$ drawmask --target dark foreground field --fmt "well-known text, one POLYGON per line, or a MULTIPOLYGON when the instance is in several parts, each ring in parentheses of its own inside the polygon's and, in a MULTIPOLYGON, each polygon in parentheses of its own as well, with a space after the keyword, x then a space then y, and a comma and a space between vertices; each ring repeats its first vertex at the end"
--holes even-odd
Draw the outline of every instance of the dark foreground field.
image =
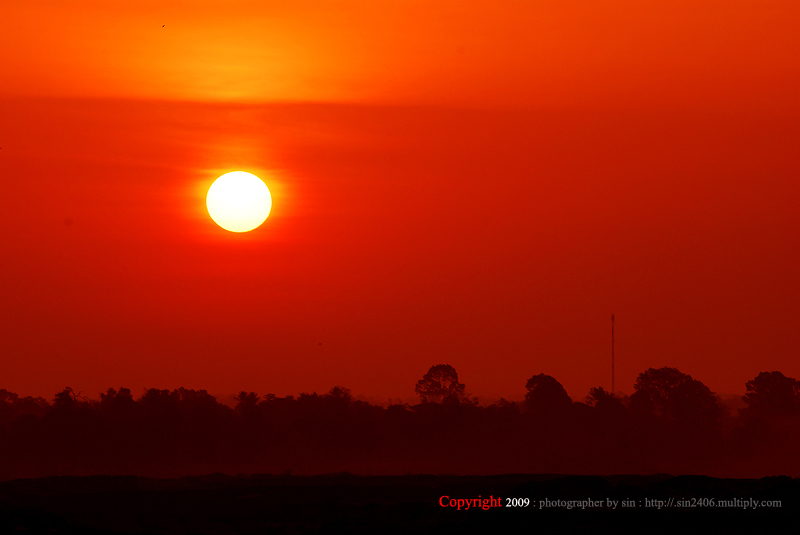
POLYGON ((755 480, 716 479, 698 476, 605 476, 511 475, 487 476, 357 476, 342 474, 323 476, 261 475, 236 476, 214 475, 173 479, 152 479, 120 476, 58 477, 0 482, 0 533, 161 533, 165 534, 292 533, 379 533, 506 532, 512 528, 521 533, 614 533, 633 530, 639 533, 797 533, 796 516, 800 506, 800 479, 774 477, 755 480), (450 499, 501 498, 504 506, 513 498, 522 498, 527 507, 474 508, 463 510, 439 505, 446 502, 450 499), (718 506, 721 500, 732 500, 733 507, 711 507, 711 501, 718 506), (543 500, 562 501, 554 507, 542 507, 543 500), (592 499, 593 508, 577 502, 592 499), (760 507, 744 506, 744 502, 758 503, 760 507), (617 501, 616 509, 609 507, 610 501, 617 501))

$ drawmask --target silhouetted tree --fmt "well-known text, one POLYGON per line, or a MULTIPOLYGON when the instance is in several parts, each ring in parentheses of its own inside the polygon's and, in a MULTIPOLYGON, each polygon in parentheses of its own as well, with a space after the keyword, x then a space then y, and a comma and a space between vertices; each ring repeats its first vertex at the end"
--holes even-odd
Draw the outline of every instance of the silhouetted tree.
POLYGON ((532 377, 527 381, 526 386, 527 392, 525 398, 525 404, 529 411, 536 413, 561 413, 570 409, 572 405, 572 401, 560 382, 551 376, 541 373, 532 377))
POLYGON ((326 396, 331 398, 341 400, 345 402, 350 403, 354 400, 350 389, 343 387, 339 386, 335 386, 330 390, 326 396))
POLYGON ((611 416, 622 416, 626 411, 621 399, 617 397, 612 393, 606 391, 601 387, 591 388, 589 394, 586 398, 587 403, 592 406, 600 413, 611 416))
POLYGON ((238 395, 234 399, 238 400, 238 404, 251 405, 257 405, 261 397, 255 392, 240 391, 238 395))
POLYGON ((122 387, 118 392, 115 388, 110 388, 104 393, 100 392, 100 406, 101 410, 106 410, 114 412, 125 411, 131 410, 135 404, 131 391, 127 388, 122 387))
POLYGON ((703 426, 716 426, 720 421, 723 411, 716 396, 706 385, 675 368, 665 367, 658 369, 650 368, 644 372, 640 373, 634 386, 635 391, 630 398, 630 408, 635 414, 658 417, 664 421, 703 426))
POLYGON ((762 415, 800 415, 800 380, 788 377, 777 371, 771 372, 762 372, 753 379, 746 383, 746 393, 743 399, 752 413, 762 415))
POLYGON ((448 364, 440 364, 431 367, 421 380, 417 382, 415 390, 423 403, 430 402, 436 402, 451 401, 459 402, 468 400, 465 390, 465 385, 458 382, 458 376, 455 368, 448 364))
POLYGON ((140 398, 139 403, 148 410, 152 410, 158 412, 162 412, 166 407, 177 408, 180 401, 180 395, 178 391, 171 391, 167 389, 161 389, 151 388, 146 390, 144 395, 140 398))
POLYGON ((513 413, 518 413, 517 403, 507 400, 501 396, 496 402, 492 404, 487 408, 498 411, 505 411, 513 413))
POLYGON ((234 410, 238 413, 250 415, 254 414, 257 409, 260 398, 260 396, 255 392, 240 391, 238 395, 234 398, 238 402, 234 410))
POLYGON ((217 413, 228 408, 217 401, 216 397, 210 394, 204 389, 196 390, 192 389, 188 389, 181 387, 176 391, 180 397, 180 404, 184 410, 193 413, 200 413, 204 414, 217 413))
POLYGON ((77 408, 81 402, 86 402, 84 397, 80 392, 76 394, 71 387, 67 387, 55 395, 53 406, 54 409, 63 410, 67 410, 77 408))
POLYGON ((49 404, 43 397, 35 397, 27 396, 21 399, 16 393, 10 392, 5 389, 0 389, 0 426, 8 423, 23 415, 40 417, 47 413, 50 408, 49 404))

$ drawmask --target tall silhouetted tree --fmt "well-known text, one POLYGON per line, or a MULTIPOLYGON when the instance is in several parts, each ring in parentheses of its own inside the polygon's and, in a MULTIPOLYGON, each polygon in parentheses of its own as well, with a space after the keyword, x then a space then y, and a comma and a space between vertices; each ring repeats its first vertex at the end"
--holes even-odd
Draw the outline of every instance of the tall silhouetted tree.
POLYGON ((465 385, 458 382, 458 376, 455 368, 448 364, 440 364, 431 367, 421 380, 416 383, 415 392, 419 395, 422 402, 463 401, 467 401, 467 396, 465 392, 465 385))
POLYGON ((800 415, 800 380, 788 377, 777 371, 772 372, 762 372, 753 379, 746 383, 746 393, 743 399, 752 413, 762 415, 800 415))
POLYGON ((526 386, 527 392, 525 398, 525 404, 529 411, 536 413, 560 413, 568 410, 572 405, 572 401, 560 382, 551 376, 541 373, 532 377, 527 381, 526 386))
POLYGON ((240 391, 238 395, 235 398, 238 402, 235 408, 235 413, 251 415, 256 413, 260 397, 256 392, 240 391))
POLYGON ((53 408, 61 411, 74 409, 85 403, 85 397, 80 392, 76 394, 71 387, 66 387, 65 389, 57 393, 54 399, 53 408))
POLYGON ((675 368, 665 367, 658 369, 650 368, 644 372, 640 373, 634 386, 635 391, 630 398, 630 408, 635 414, 654 416, 666 421, 701 426, 716 426, 719 422, 723 411, 716 396, 706 385, 675 368))

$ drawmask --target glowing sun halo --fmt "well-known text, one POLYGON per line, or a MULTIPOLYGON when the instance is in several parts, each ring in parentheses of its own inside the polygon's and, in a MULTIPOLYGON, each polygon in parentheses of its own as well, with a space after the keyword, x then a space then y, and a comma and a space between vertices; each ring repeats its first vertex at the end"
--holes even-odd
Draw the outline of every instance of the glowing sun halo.
POLYGON ((272 202, 270 191, 264 182, 256 176, 250 173, 239 171, 225 173, 214 181, 207 193, 207 206, 210 217, 221 227, 232 232, 246 232, 254 229, 263 223, 270 213, 272 202))

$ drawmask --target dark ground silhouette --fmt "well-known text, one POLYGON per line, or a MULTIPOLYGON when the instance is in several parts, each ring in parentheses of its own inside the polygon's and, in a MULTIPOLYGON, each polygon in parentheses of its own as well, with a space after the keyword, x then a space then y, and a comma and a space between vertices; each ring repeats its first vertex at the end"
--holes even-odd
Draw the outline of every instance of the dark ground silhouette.
POLYGON ((718 532, 779 532, 779 525, 800 506, 800 481, 791 477, 800 474, 800 382, 777 372, 763 372, 746 384, 745 408, 734 414, 702 383, 672 367, 642 371, 630 397, 615 396, 601 388, 591 388, 585 402, 574 403, 557 379, 540 373, 525 382, 526 396, 521 404, 502 400, 484 407, 467 393, 452 365, 436 365, 417 384, 420 404, 380 407, 354 399, 348 389, 336 386, 329 393, 281 397, 241 391, 232 409, 202 390, 146 390, 137 400, 127 388, 111 388, 92 401, 68 388, 56 394, 53 402, 0 390, 0 480, 0 531, 60 533, 372 533, 441 532, 445 527, 471 533, 521 527, 567 533, 610 533, 623 528, 652 533, 713 531, 718 532), (534 505, 461 511, 440 505, 443 496, 459 499, 493 496, 527 499, 534 505), (535 507, 542 500, 626 500, 635 506, 612 511, 605 507, 535 507), (780 507, 745 507, 747 501, 780 501, 780 507), (708 500, 734 500, 728 508, 715 507, 708 500), (653 500, 671 500, 671 506, 655 506, 653 500), (569 476, 520 474, 574 474, 569 476))
POLYGON ((136 400, 128 389, 109 389, 92 402, 68 388, 56 394, 53 403, 0 390, 0 479, 62 475, 133 475, 151 477, 173 477, 214 473, 293 473, 306 475, 347 471, 366 475, 424 473, 481 474, 526 473, 612 474, 701 474, 720 477, 800 476, 800 390, 797 381, 778 372, 763 372, 747 383, 746 408, 733 415, 703 383, 673 368, 649 369, 640 374, 631 397, 619 398, 599 388, 591 389, 585 403, 573 403, 557 379, 540 373, 528 379, 524 403, 501 400, 485 408, 469 397, 452 366, 435 365, 417 385, 422 404, 381 407, 354 399, 347 389, 335 386, 329 393, 281 397, 240 391, 235 409, 220 403, 203 389, 147 390, 136 400))

